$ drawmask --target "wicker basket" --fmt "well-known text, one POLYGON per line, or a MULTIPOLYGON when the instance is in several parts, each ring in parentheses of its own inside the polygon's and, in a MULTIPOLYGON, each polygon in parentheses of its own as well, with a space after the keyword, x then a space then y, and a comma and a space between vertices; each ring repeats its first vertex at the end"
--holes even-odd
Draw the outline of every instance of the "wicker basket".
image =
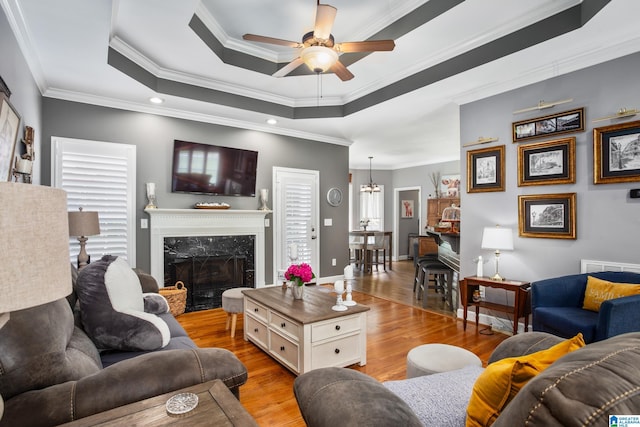
POLYGON ((175 286, 169 286, 159 289, 159 293, 169 302, 170 311, 173 316, 177 316, 182 314, 185 312, 187 291, 186 287, 182 281, 177 281, 175 286))

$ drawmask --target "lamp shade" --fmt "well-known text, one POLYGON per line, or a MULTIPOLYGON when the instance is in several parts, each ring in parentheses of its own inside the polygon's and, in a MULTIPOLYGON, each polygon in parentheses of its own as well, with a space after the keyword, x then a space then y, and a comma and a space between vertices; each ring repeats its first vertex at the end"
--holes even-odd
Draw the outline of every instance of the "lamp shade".
POLYGON ((68 236, 88 236, 100 234, 100 230, 98 212, 92 211, 84 211, 80 207, 78 212, 68 212, 68 222, 69 232, 68 236))
POLYGON ((65 297, 72 292, 69 256, 69 238, 67 214, 67 198, 64 190, 43 186, 9 182, 0 182, 0 199, 2 206, 0 217, 0 240, 5 255, 0 263, 0 313, 6 313, 39 305, 65 297))
POLYGON ((502 228, 498 226, 494 227, 486 227, 484 228, 481 246, 483 249, 504 250, 513 250, 513 234, 511 228, 502 228))
POLYGON ((311 71, 318 73, 325 72, 335 64, 338 59, 338 55, 336 51, 330 48, 322 46, 311 46, 302 50, 301 57, 304 63, 308 66, 311 71))

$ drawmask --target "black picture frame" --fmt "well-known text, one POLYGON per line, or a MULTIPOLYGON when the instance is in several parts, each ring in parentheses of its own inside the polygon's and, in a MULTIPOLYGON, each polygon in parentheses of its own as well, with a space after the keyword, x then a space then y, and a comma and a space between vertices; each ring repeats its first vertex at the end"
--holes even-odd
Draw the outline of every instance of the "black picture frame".
POLYGON ((566 239, 576 239, 577 234, 576 227, 576 193, 565 193, 561 194, 518 195, 519 231, 519 236, 524 237, 566 239))
POLYGON ((559 113, 512 123, 512 134, 514 143, 537 138, 543 138, 548 136, 574 132, 584 131, 585 122, 584 117, 584 108, 577 108, 579 109, 570 110, 559 113))
POLYGON ((467 191, 468 193, 505 191, 505 145, 499 146, 467 151, 467 191))
POLYGON ((566 184, 575 183, 575 155, 576 137, 569 137, 550 141, 528 144, 523 144, 518 147, 518 186, 545 185, 566 184))
POLYGON ((604 184, 640 181, 640 120, 631 122, 607 126, 593 129, 594 184, 604 184))

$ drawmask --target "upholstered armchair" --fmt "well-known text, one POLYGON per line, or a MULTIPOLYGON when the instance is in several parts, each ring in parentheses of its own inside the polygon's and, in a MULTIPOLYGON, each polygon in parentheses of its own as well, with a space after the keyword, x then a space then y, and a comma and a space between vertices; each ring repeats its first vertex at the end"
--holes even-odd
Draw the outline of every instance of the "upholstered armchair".
POLYGON ((531 293, 532 317, 533 330, 551 333, 566 338, 574 336, 580 331, 583 335, 585 342, 600 341, 610 337, 628 332, 640 331, 640 294, 605 300, 601 302, 598 311, 583 309, 587 287, 588 276, 616 283, 635 284, 640 284, 640 274, 628 272, 615 272, 607 271, 603 272, 576 274, 532 282, 531 293))

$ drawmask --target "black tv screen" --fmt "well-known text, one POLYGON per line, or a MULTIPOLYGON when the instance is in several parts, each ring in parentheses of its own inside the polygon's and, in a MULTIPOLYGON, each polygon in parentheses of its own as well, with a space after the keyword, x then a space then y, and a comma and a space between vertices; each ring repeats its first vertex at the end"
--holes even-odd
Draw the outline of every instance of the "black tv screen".
POLYGON ((172 169, 172 192, 196 193, 200 194, 255 197, 257 162, 258 152, 254 151, 184 141, 174 140, 173 164, 172 169))

